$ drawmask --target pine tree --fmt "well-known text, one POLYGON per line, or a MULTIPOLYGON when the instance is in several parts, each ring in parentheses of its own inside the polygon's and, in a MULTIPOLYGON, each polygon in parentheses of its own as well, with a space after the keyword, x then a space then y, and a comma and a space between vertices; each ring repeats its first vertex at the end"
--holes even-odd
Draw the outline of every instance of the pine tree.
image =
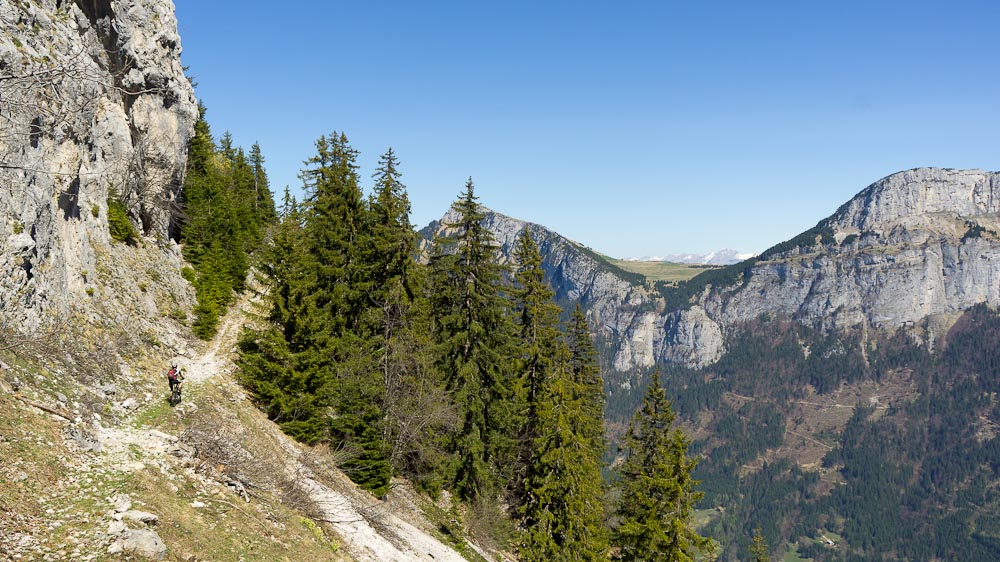
POLYGON ((621 489, 621 496, 617 510, 621 522, 615 531, 613 544, 618 548, 617 559, 628 561, 668 561, 689 562, 694 560, 696 552, 713 551, 713 542, 695 532, 691 519, 691 512, 702 494, 694 489, 696 484, 691 475, 697 461, 686 456, 690 441, 680 429, 673 427, 675 416, 666 398, 657 370, 645 395, 642 406, 630 425, 625 439, 626 457, 619 470, 621 489))
POLYGON ((512 462, 514 445, 511 400, 513 396, 509 349, 510 327, 502 285, 503 268, 498 264, 497 249, 491 233, 481 225, 484 218, 474 193, 471 177, 466 184, 464 193, 454 206, 460 217, 457 223, 448 226, 455 231, 451 237, 437 240, 430 265, 432 292, 431 296, 440 369, 446 386, 459 408, 459 424, 449 447, 454 457, 453 485, 460 498, 468 500, 491 496, 507 484, 497 478, 496 469, 512 462))

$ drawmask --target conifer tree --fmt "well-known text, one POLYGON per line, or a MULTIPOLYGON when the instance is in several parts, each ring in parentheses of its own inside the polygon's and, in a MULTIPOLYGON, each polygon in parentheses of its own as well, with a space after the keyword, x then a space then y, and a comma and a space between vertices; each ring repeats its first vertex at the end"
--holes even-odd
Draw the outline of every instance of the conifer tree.
POLYGON ((518 265, 515 274, 515 284, 512 290, 514 319, 516 332, 516 355, 514 363, 516 380, 515 415, 512 421, 518 425, 518 456, 513 475, 515 503, 523 501, 525 479, 533 453, 534 441, 542 424, 539 415, 540 400, 546 399, 546 386, 557 368, 563 368, 558 362, 561 342, 561 333, 559 329, 559 307, 552 301, 554 293, 545 281, 541 258, 537 245, 531 237, 530 230, 526 228, 518 238, 514 250, 514 256, 518 265))
POLYGON ((604 412, 605 402, 602 378, 588 323, 580 305, 577 303, 569 323, 566 337, 570 353, 570 368, 573 374, 574 381, 582 390, 583 407, 586 414, 580 418, 586 425, 578 430, 588 438, 599 457, 603 455, 607 446, 604 434, 604 412))
POLYGON ((442 471, 445 459, 443 439, 447 427, 454 423, 454 410, 435 369, 429 309, 421 294, 424 277, 415 259, 417 238, 409 219, 410 205, 395 152, 390 148, 381 156, 375 173, 373 193, 368 201, 368 235, 364 255, 368 281, 365 291, 369 299, 369 307, 362 330, 371 332, 376 344, 376 358, 385 394, 382 402, 384 415, 383 438, 388 445, 391 464, 395 470, 411 478, 418 487, 435 494, 443 484, 442 471))
POLYGON ((755 532, 749 549, 751 556, 751 562, 770 562, 769 548, 759 528, 755 532))
POLYGON ((277 218, 274 200, 265 168, 265 160, 259 144, 255 142, 252 146, 248 157, 249 163, 252 168, 254 193, 253 198, 254 213, 258 221, 265 224, 274 224, 277 218))
POLYGON ((621 490, 621 497, 616 510, 621 521, 614 533, 614 546, 618 548, 617 559, 627 561, 672 561, 689 562, 694 560, 696 553, 713 550, 713 542, 695 532, 690 514, 702 494, 694 489, 696 484, 691 475, 697 461, 687 456, 690 441, 680 429, 673 427, 675 416, 666 398, 657 370, 646 393, 641 407, 632 420, 625 439, 626 455, 619 471, 621 490))
MULTIPOLYGON (((518 332, 519 357, 518 372, 520 383, 526 394, 527 415, 529 419, 537 417, 536 411, 542 390, 555 367, 560 334, 559 328, 559 308, 553 301, 554 293, 545 281, 542 260, 537 246, 526 227, 518 239, 514 254, 518 264, 514 294, 516 319, 518 332)), ((534 422, 529 421, 529 426, 533 426, 534 422)))
POLYGON ((432 304, 440 368, 446 387, 459 409, 459 422, 449 447, 454 457, 453 484, 458 496, 466 500, 489 497, 506 485, 497 478, 496 469, 513 461, 514 446, 511 402, 513 397, 509 342, 511 330, 502 285, 502 268, 497 261, 497 247, 490 232, 481 224, 484 217, 474 193, 474 186, 470 177, 463 194, 454 206, 460 220, 448 226, 455 231, 451 237, 437 240, 435 252, 431 259, 432 304))
POLYGON ((233 300, 233 291, 243 290, 248 267, 248 255, 256 249, 263 231, 269 224, 246 212, 246 187, 250 171, 242 150, 233 147, 231 136, 223 136, 223 148, 216 148, 205 116, 205 107, 200 105, 200 115, 195 127, 195 134, 189 145, 188 169, 183 190, 183 221, 180 233, 186 259, 192 263, 196 272, 195 288, 198 301, 193 329, 197 336, 207 339, 213 335, 220 316, 233 300))
MULTIPOLYGON (((547 357, 538 365, 544 365, 545 376, 540 379, 528 417, 526 433, 529 437, 526 477, 523 486, 523 502, 517 511, 521 532, 518 548, 521 559, 526 561, 571 560, 607 560, 608 536, 604 526, 603 483, 600 472, 600 460, 604 450, 594 442, 604 443, 602 438, 593 436, 594 428, 601 426, 600 414, 588 404, 592 399, 589 388, 579 380, 570 348, 556 332, 550 344, 539 347, 546 349, 547 357)), ((521 250, 527 258, 532 255, 531 245, 522 243, 521 250)), ((528 259, 525 263, 536 263, 540 270, 540 260, 528 259)), ((542 315, 529 322, 534 324, 542 315)))
POLYGON ((303 288, 308 292, 301 297, 304 305, 298 332, 302 348, 301 367, 315 383, 315 393, 336 412, 328 421, 331 441, 355 454, 342 467, 355 482, 381 497, 387 492, 391 476, 387 447, 383 439, 381 401, 385 391, 373 361, 377 342, 359 329, 369 303, 366 288, 370 284, 363 252, 368 236, 366 210, 358 180, 356 160, 357 152, 349 145, 346 135, 335 133, 316 140, 317 153, 306 162, 308 167, 300 174, 307 190, 307 208, 304 215, 305 253, 302 264, 303 288))

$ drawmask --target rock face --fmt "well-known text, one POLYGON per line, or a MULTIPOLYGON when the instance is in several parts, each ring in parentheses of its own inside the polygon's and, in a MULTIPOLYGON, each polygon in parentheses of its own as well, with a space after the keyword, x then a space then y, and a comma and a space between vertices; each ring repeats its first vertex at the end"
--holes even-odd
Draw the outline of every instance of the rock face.
MULTIPOLYGON (((981 171, 922 168, 894 174, 872 184, 809 232, 732 268, 733 275, 717 286, 695 279, 688 283, 692 296, 679 308, 666 306, 668 299, 585 248, 539 226, 530 225, 539 239, 550 281, 560 297, 585 305, 592 327, 608 345, 611 366, 619 372, 664 362, 700 367, 714 362, 723 354, 726 336, 741 324, 765 315, 784 316, 827 330, 859 327, 888 330, 916 328, 930 345, 957 314, 979 303, 1000 306, 1000 174, 981 171)), ((527 223, 489 212, 487 222, 509 259, 513 242, 527 223)), ((441 223, 455 221, 447 214, 441 223)))
MULTIPOLYGON (((861 325, 892 330, 952 316, 980 303, 1000 306, 1000 174, 973 170, 952 170, 923 168, 893 174, 868 187, 818 226, 832 234, 833 240, 796 247, 755 262, 750 278, 732 287, 713 288, 700 301, 708 316, 698 322, 704 326, 714 323, 725 328, 766 314, 785 315, 827 330, 861 325)), ((936 336, 931 325, 930 342, 936 336)))
POLYGON ((193 90, 180 65, 180 45, 172 3, 167 0, 36 0, 0 2, 0 224, 0 313, 11 322, 30 329, 44 322, 47 311, 63 317, 69 307, 102 289, 93 285, 103 255, 117 262, 108 232, 108 196, 121 198, 136 228, 146 237, 145 246, 160 244, 160 249, 143 258, 151 265, 164 258, 175 271, 180 259, 169 241, 176 232, 174 213, 183 178, 187 146, 198 112, 193 90))

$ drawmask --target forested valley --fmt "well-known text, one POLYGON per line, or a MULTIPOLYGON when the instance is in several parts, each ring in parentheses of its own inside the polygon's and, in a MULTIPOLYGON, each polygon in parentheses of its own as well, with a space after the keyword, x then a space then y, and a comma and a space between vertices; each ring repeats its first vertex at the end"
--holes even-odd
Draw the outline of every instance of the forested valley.
MULTIPOLYGON (((863 339, 858 330, 827 335, 787 320, 765 318, 747 326, 734 338, 727 354, 717 364, 699 371, 670 366, 664 373, 664 385, 685 429, 697 436, 690 450, 701 459, 693 473, 705 495, 698 507, 710 514, 700 531, 723 544, 721 560, 744 559, 757 531, 776 557, 792 549, 799 557, 821 561, 900 560, 993 560, 1000 557, 1000 488, 1000 439, 991 420, 1000 419, 997 372, 1000 349, 1000 316, 982 304, 965 313, 932 353, 902 332, 863 339), (815 404, 836 402, 836 392, 862 386, 883 389, 882 401, 860 400, 836 406, 851 412, 843 428, 818 431, 820 442, 806 443, 793 427, 822 423, 815 404), (809 467, 811 453, 805 448, 821 451, 821 457, 809 467)), ((609 381, 607 417, 611 428, 622 428, 639 399, 635 393, 609 381)))

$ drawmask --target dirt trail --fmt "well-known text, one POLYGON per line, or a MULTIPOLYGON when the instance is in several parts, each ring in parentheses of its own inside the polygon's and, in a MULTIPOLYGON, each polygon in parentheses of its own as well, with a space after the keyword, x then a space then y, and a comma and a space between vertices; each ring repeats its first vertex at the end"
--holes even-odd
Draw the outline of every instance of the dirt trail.
MULTIPOLYGON (((319 518, 334 527, 345 543, 346 548, 358 562, 377 562, 389 560, 401 562, 441 561, 461 562, 466 560, 459 553, 419 527, 422 516, 416 513, 398 514, 389 512, 382 503, 369 495, 356 489, 346 481, 335 489, 320 481, 301 461, 302 449, 289 438, 281 434, 282 445, 288 454, 286 469, 289 475, 294 475, 320 511, 319 518)), ((253 291, 248 291, 221 321, 216 335, 201 355, 189 359, 179 358, 179 364, 185 371, 185 380, 190 384, 201 384, 233 373, 232 351, 247 320, 247 314, 255 305, 253 291)), ((489 555, 474 545, 468 545, 489 561, 489 555)))
POLYGON ((188 359, 180 358, 179 363, 185 374, 185 380, 189 383, 202 383, 224 372, 232 372, 234 365, 231 358, 231 354, 246 321, 246 314, 254 305, 253 291, 246 291, 239 299, 237 303, 220 321, 217 332, 204 353, 194 358, 188 359))

